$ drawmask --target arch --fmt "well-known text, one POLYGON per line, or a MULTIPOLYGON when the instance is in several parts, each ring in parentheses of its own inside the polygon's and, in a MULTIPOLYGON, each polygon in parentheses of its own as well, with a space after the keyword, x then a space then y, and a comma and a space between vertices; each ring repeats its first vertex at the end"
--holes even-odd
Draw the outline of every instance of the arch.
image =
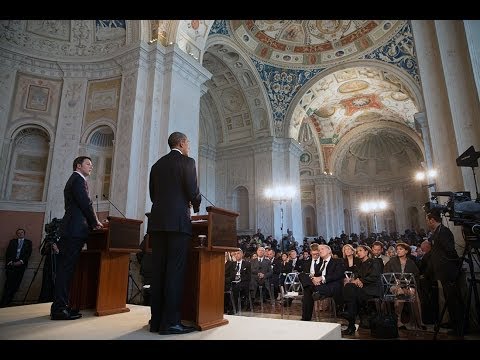
POLYGON ((421 154, 425 160, 425 149, 421 139, 417 133, 406 125, 391 121, 382 120, 374 123, 364 123, 352 129, 346 134, 341 139, 335 146, 331 156, 331 163, 335 174, 341 173, 341 163, 351 144, 357 140, 364 134, 368 133, 373 129, 389 129, 398 131, 405 135, 414 141, 421 153, 421 154))
POLYGON ((239 186, 233 190, 233 209, 240 214, 237 220, 237 231, 245 231, 250 229, 249 216, 249 193, 247 188, 243 186, 239 186))
MULTIPOLYGON (((247 66, 244 70, 248 71, 248 82, 253 83, 253 86, 257 86, 260 92, 259 97, 265 111, 268 122, 267 129, 268 127, 268 136, 273 136, 274 132, 273 116, 270 102, 267 94, 267 90, 257 70, 250 57, 235 43, 231 39, 221 35, 213 35, 208 37, 205 46, 205 53, 212 47, 216 45, 221 45, 231 49, 235 52, 238 53, 242 60, 247 66)), ((250 104, 248 104, 249 110, 253 121, 254 110, 257 110, 252 108, 250 104)), ((233 73, 238 72, 233 69, 225 62, 223 62, 233 73)), ((245 93, 244 87, 240 86, 241 90, 245 93)), ((245 82, 238 81, 240 85, 245 82)), ((253 125, 252 128, 252 134, 255 135, 253 131, 253 125)))
POLYGON ((412 95, 412 99, 418 110, 420 112, 424 111, 424 102, 420 86, 412 79, 408 73, 394 65, 377 60, 357 60, 337 65, 320 72, 306 83, 302 87, 295 96, 288 108, 284 121, 287 121, 286 126, 288 129, 288 137, 296 139, 298 136, 298 130, 293 126, 294 114, 303 96, 317 83, 329 75, 341 70, 352 68, 369 66, 377 68, 381 70, 387 71, 398 77, 406 86, 408 90, 412 95))
POLYGON ((16 129, 13 133, 13 140, 9 154, 7 176, 5 191, 3 197, 8 200, 19 201, 44 201, 46 194, 45 188, 50 149, 50 138, 47 130, 41 126, 33 125, 29 126, 25 125, 16 129))
MULTIPOLYGON (((392 210, 386 210, 384 213, 383 220, 384 230, 385 230, 390 234, 397 232, 396 222, 395 217, 395 212, 392 210)), ((378 229, 381 230, 383 229, 378 229)))
POLYGON ((86 138, 86 142, 84 145, 87 156, 91 157, 95 169, 90 176, 89 183, 89 187, 91 195, 98 195, 104 194, 110 197, 111 177, 113 162, 114 133, 111 127, 107 125, 98 126, 98 122, 96 128, 90 132, 86 138))
POLYGON ((55 132, 54 128, 44 121, 42 122, 37 119, 31 118, 24 118, 19 121, 15 121, 15 126, 11 127, 6 133, 6 138, 13 139, 22 131, 27 128, 35 128, 45 132, 48 136, 48 141, 51 142, 55 137, 55 132))
POLYGON ((115 139, 116 133, 116 128, 115 124, 111 119, 105 118, 100 118, 86 128, 83 133, 80 141, 83 145, 89 143, 92 136, 99 128, 108 127, 113 133, 115 139))
POLYGON ((316 212, 313 206, 312 205, 308 205, 303 207, 303 224, 304 232, 305 236, 317 236, 318 232, 317 233, 316 216, 316 212))

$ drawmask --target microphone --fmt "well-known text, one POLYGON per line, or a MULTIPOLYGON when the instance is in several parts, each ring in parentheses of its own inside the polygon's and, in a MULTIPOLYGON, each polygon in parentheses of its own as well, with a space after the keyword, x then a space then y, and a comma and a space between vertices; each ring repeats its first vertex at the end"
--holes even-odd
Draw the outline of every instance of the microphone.
POLYGON ((200 193, 203 198, 214 207, 216 206, 207 198, 201 193, 200 193))
POLYGON ((99 194, 95 195, 96 199, 97 211, 97 214, 99 210, 98 195, 99 194))
POLYGON ((103 198, 107 200, 125 219, 126 217, 111 201, 104 195, 106 194, 102 194, 103 198))

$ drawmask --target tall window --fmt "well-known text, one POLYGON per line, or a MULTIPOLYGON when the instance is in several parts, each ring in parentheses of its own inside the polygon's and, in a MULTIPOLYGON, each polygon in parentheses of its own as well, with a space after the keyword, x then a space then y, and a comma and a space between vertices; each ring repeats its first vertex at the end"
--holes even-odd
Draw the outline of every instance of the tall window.
POLYGON ((305 235, 308 236, 317 236, 316 217, 314 208, 309 205, 304 207, 304 211, 303 211, 305 235))
POLYGON ((48 161, 49 149, 49 136, 44 130, 32 127, 21 130, 14 139, 10 165, 8 183, 6 190, 6 199, 12 200, 35 201, 44 201, 44 196, 45 178, 48 161))
POLYGON ((248 191, 245 187, 241 186, 236 188, 233 194, 233 209, 240 214, 237 219, 237 230, 242 231, 250 230, 249 225, 249 200, 248 191))
POLYGON ((109 127, 103 126, 93 132, 86 148, 87 153, 92 159, 94 167, 89 180, 89 184, 90 196, 94 199, 96 195, 101 201, 104 193, 107 198, 111 197, 109 193, 110 189, 111 176, 114 133, 109 127))

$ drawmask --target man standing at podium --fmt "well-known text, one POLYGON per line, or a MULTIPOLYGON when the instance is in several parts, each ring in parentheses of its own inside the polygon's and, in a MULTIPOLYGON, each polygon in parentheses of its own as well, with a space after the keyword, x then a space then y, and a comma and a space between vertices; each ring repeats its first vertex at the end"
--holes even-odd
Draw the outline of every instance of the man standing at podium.
POLYGON ((192 227, 190 215, 191 205, 195 213, 199 212, 201 197, 198 186, 195 160, 189 157, 189 140, 185 134, 178 132, 173 132, 167 139, 171 152, 159 159, 151 168, 149 183, 150 198, 153 204, 149 218, 147 231, 151 237, 152 255, 151 312, 150 331, 162 334, 180 334, 192 332, 195 328, 181 325, 181 309, 187 257, 192 235, 192 227))
POLYGON ((77 309, 71 309, 68 305, 69 292, 76 264, 83 246, 87 239, 90 229, 99 229, 103 227, 94 211, 89 195, 86 177, 91 174, 93 167, 91 159, 86 156, 80 156, 75 159, 73 163, 73 172, 66 184, 64 191, 65 213, 62 222, 60 232, 61 238, 57 245, 59 250, 57 257, 57 268, 55 281, 54 300, 51 307, 51 320, 74 320, 80 318, 81 316, 77 309))

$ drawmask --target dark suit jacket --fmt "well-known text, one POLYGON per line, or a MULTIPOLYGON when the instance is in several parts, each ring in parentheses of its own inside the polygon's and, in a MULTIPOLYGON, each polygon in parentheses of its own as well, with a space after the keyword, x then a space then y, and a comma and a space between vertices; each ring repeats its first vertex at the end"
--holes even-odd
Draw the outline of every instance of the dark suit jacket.
POLYGON ((430 259, 426 275, 429 278, 442 281, 456 281, 461 266, 459 257, 455 249, 453 233, 446 227, 441 224, 432 235, 430 239, 433 244, 431 252, 430 259))
POLYGON ((87 183, 83 177, 76 172, 73 172, 66 184, 64 190, 65 212, 61 227, 61 236, 72 237, 87 238, 90 230, 96 225, 97 219, 92 206, 92 202, 89 196, 87 183))
MULTIPOLYGON (((242 288, 248 289, 250 284, 251 278, 251 263, 243 259, 242 264, 240 271, 240 283, 242 288)), ((235 279, 236 273, 236 269, 237 261, 227 261, 225 269, 225 290, 227 290, 231 287, 232 283, 235 279)))
MULTIPOLYGON (((332 289, 332 293, 333 292, 338 296, 340 295, 342 290, 345 267, 344 264, 343 259, 335 259, 332 257, 328 263, 326 269, 325 279, 325 283, 318 286, 326 286, 332 289)), ((303 276, 310 273, 310 267, 313 259, 308 259, 304 264, 302 276, 298 278, 302 281, 302 285, 313 284, 308 276, 303 276)), ((315 268, 315 272, 314 276, 318 277, 322 275, 320 271, 323 260, 319 257, 319 261, 315 268)))
POLYGON ((25 267, 27 267, 29 259, 31 255, 32 251, 32 240, 24 239, 22 248, 20 252, 20 256, 17 258, 18 239, 11 239, 7 248, 5 258, 6 256, 6 260, 5 264, 7 264, 11 261, 14 262, 19 260, 23 261, 25 267))
POLYGON ((182 154, 176 150, 172 150, 171 152, 161 158, 152 166, 149 183, 150 196, 152 203, 151 214, 149 217, 147 233, 162 231, 181 232, 192 235, 192 228, 189 203, 192 204, 194 212, 198 212, 201 201, 201 197, 198 186, 195 160, 182 154))

